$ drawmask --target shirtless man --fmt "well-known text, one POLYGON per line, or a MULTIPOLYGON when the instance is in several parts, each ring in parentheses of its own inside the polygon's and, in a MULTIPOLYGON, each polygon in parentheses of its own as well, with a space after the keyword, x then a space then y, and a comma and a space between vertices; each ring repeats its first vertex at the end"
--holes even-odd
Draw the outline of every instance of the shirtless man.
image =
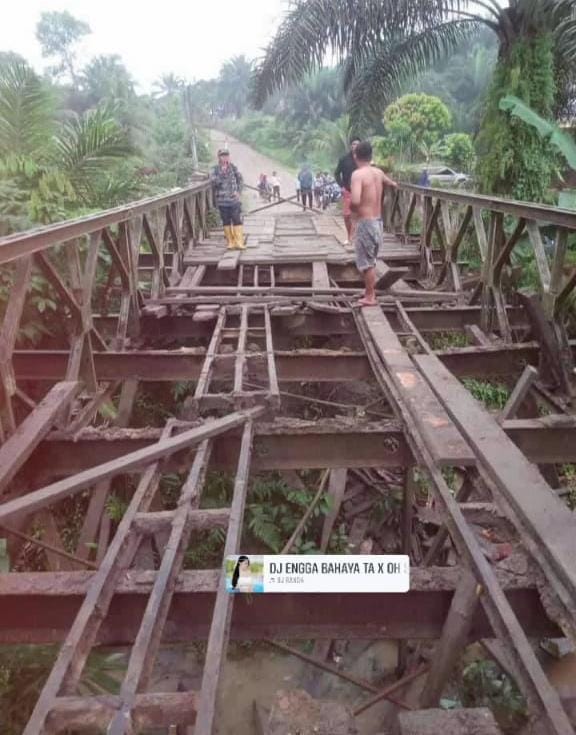
POLYGON ((375 289, 376 278, 375 269, 378 252, 383 242, 382 203, 385 185, 396 187, 398 185, 378 168, 371 166, 372 154, 372 146, 367 140, 357 146, 353 154, 358 168, 353 172, 351 180, 351 208, 357 219, 355 231, 356 263, 358 270, 362 273, 365 284, 365 295, 357 303, 361 306, 372 306, 377 304, 375 289))

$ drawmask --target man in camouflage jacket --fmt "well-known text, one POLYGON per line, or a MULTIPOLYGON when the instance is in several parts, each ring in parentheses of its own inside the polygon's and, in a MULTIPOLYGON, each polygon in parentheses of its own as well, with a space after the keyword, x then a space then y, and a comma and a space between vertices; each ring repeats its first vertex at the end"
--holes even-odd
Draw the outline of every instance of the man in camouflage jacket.
POLYGON ((211 179, 213 184, 215 201, 221 216, 228 249, 245 249, 241 209, 241 194, 243 187, 243 179, 238 169, 230 160, 229 150, 221 149, 218 153, 218 164, 212 168, 211 179))

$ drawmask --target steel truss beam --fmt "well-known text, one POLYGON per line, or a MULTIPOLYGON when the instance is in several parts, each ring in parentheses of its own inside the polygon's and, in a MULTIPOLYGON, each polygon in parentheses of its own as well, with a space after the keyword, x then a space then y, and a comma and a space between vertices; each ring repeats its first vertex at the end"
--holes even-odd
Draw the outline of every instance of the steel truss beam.
MULTIPOLYGON (((145 382, 168 382, 198 379, 206 352, 201 348, 192 348, 180 351, 94 352, 94 360, 97 376, 100 381, 124 380, 132 378, 145 382)), ((335 350, 300 350, 289 352, 274 352, 280 382, 338 382, 370 380, 372 374, 367 357, 361 352, 343 352, 335 350)), ((452 373, 460 377, 511 376, 521 373, 526 364, 538 365, 539 351, 537 343, 530 342, 505 346, 483 347, 468 347, 435 353, 452 373)), ((65 376, 68 353, 64 351, 35 350, 14 352, 14 367, 18 379, 60 381, 65 376)), ((214 379, 228 379, 233 376, 235 355, 223 355, 215 369, 214 379)), ((263 357, 261 370, 253 377, 266 376, 266 365, 263 357)))
MULTIPOLYGON (((460 573, 457 568, 412 569, 411 590, 408 594, 386 596, 385 607, 378 595, 310 594, 276 595, 254 595, 250 600, 238 598, 233 607, 231 638, 258 640, 266 638, 301 639, 321 638, 342 639, 437 639, 440 635, 460 573)), ((69 572, 65 573, 21 573, 6 576, 0 596, 0 643, 55 643, 64 639, 95 572, 69 572)), ((166 627, 164 642, 174 642, 207 638, 215 600, 219 570, 181 572, 166 627)), ((100 629, 99 643, 109 645, 127 645, 133 642, 155 578, 155 572, 133 570, 122 578, 106 619, 100 629)), ((517 616, 528 636, 541 637, 558 635, 558 629, 547 617, 532 579, 498 571, 498 577, 517 616)), ((485 614, 479 610, 472 629, 472 638, 492 637, 493 633, 485 614)))
MULTIPOLYGON (((413 459, 400 426, 393 422, 373 422, 361 424, 352 420, 322 420, 315 422, 284 422, 280 419, 273 424, 257 424, 252 468, 257 471, 342 467, 353 468, 409 466, 413 459)), ((106 430, 102 432, 89 429, 69 439, 58 433, 53 433, 41 444, 27 464, 24 471, 29 478, 49 480, 53 477, 77 473, 97 464, 114 459, 157 442, 161 432, 155 429, 106 430)), ((539 464, 550 464, 576 462, 576 423, 558 420, 557 425, 551 425, 549 418, 536 419, 518 419, 506 421, 503 426, 507 434, 532 462, 539 464)), ((239 434, 230 432, 226 439, 214 439, 213 465, 223 470, 234 469, 240 442, 239 434)), ((180 453, 167 461, 166 467, 172 470, 184 467, 189 461, 188 454, 180 453)))

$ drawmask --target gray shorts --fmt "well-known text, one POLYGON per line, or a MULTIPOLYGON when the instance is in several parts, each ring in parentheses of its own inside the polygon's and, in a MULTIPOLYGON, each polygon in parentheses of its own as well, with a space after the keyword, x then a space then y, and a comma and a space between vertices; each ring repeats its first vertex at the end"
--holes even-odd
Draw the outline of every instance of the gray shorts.
POLYGON ((358 270, 365 271, 371 268, 375 267, 379 250, 383 243, 383 224, 381 219, 362 219, 357 222, 355 233, 356 263, 358 270))

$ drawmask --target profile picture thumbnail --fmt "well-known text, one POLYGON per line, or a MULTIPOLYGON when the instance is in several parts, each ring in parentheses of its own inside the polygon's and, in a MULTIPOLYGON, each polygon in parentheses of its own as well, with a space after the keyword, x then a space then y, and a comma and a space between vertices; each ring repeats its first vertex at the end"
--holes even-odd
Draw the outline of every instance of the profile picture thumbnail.
POLYGON ((264 591, 263 580, 263 568, 264 564, 262 555, 240 555, 227 557, 225 564, 226 590, 230 592, 258 593, 264 591))

